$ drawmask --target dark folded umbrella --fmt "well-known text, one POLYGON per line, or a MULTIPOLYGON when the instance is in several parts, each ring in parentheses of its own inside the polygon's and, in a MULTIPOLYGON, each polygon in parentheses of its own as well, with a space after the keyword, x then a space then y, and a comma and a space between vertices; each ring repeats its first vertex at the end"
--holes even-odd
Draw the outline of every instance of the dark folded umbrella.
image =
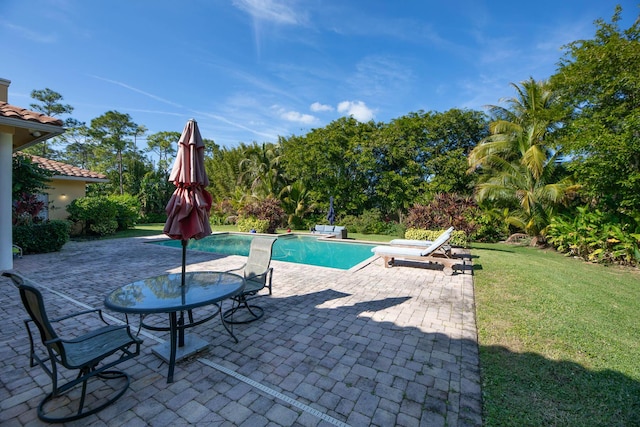
POLYGON ((331 196, 330 199, 330 205, 329 210, 327 216, 327 221, 328 219, 330 225, 333 225, 336 219, 336 216, 333 203, 333 196, 331 196))

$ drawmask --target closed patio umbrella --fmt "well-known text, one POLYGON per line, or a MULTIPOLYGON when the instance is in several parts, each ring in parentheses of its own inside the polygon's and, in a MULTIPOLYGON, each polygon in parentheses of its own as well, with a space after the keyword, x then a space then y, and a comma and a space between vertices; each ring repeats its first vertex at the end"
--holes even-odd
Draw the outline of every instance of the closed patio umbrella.
POLYGON ((333 225, 336 219, 336 216, 333 203, 334 199, 332 195, 330 198, 330 203, 329 210, 327 216, 327 221, 328 219, 330 225, 333 225))
POLYGON ((192 118, 186 124, 178 144, 178 151, 169 180, 175 184, 176 188, 166 207, 167 219, 163 232, 172 239, 178 239, 182 241, 183 254, 182 263, 182 272, 184 277, 186 262, 186 247, 190 238, 200 239, 211 234, 211 230, 208 217, 212 202, 212 198, 205 188, 209 183, 204 166, 204 145, 196 121, 192 118))
MULTIPOLYGON (((204 145, 196 121, 192 118, 186 124, 178 144, 178 151, 169 180, 175 184, 176 188, 166 207, 167 219, 163 232, 172 239, 182 240, 182 270, 181 287, 184 292, 186 264, 186 249, 190 238, 200 239, 211 234, 211 230, 209 222, 209 213, 212 203, 212 198, 205 188, 209 183, 204 164, 204 145)), ((180 346, 184 346, 184 331, 180 328, 180 346)), ((179 323, 183 323, 182 312, 179 323)))

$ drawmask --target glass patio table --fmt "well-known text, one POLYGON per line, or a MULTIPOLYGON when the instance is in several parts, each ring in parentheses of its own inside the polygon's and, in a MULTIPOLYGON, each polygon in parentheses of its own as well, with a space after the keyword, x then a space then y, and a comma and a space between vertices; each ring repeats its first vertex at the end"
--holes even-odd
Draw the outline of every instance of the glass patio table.
POLYGON ((185 329, 201 324, 219 315, 226 330, 237 343, 237 339, 222 316, 222 301, 241 293, 244 287, 244 280, 242 276, 225 272, 185 272, 184 285, 182 287, 182 273, 167 274, 136 281, 117 288, 106 297, 104 303, 107 308, 117 312, 140 315, 140 327, 151 330, 170 332, 170 342, 158 345, 152 351, 167 362, 169 366, 167 380, 168 384, 173 381, 176 359, 184 358, 206 347, 207 343, 199 338, 184 335, 185 329), (169 327, 144 324, 144 318, 147 314, 167 313, 169 317, 169 327), (213 314, 197 321, 193 319, 192 310, 196 308, 211 305, 218 307, 213 314), (184 311, 188 313, 188 323, 184 322, 184 311))

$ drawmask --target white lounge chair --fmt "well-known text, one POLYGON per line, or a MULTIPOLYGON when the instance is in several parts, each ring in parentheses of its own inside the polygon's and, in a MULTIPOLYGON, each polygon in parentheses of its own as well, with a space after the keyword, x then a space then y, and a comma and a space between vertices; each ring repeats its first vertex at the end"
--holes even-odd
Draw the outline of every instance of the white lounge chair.
MULTIPOLYGON (((389 243, 394 246, 402 246, 417 247, 426 248, 430 246, 435 241, 425 240, 403 239, 392 239, 389 243)), ((451 235, 454 230, 453 226, 443 232, 438 238, 445 234, 451 235)))
POLYGON ((371 249, 375 254, 383 258, 385 268, 393 266, 396 258, 440 263, 444 266, 444 270, 450 274, 453 274, 453 265, 458 264, 460 260, 452 257, 450 251, 442 247, 451 239, 451 234, 446 232, 440 235, 428 248, 416 248, 397 246, 377 246, 371 249))

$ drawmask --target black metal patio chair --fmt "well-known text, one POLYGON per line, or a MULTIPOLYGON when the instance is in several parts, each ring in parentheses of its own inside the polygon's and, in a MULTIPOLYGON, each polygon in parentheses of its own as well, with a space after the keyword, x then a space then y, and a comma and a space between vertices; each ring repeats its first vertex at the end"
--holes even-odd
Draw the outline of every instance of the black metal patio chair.
POLYGON ((256 297, 258 292, 266 287, 269 291, 270 296, 272 293, 272 275, 273 269, 270 265, 272 254, 272 248, 276 238, 266 237, 256 237, 251 240, 250 251, 246 263, 241 267, 227 271, 230 272, 241 271, 245 281, 245 286, 243 292, 237 296, 233 298, 233 304, 231 308, 224 312, 223 317, 227 323, 236 324, 248 323, 259 319, 263 316, 264 312, 263 308, 257 305, 250 304, 249 301, 256 297))
POLYGON ((10 278, 18 288, 24 307, 31 318, 24 320, 30 342, 30 367, 34 367, 36 361, 52 380, 52 390, 41 402, 38 407, 38 416, 42 421, 60 423, 76 420, 98 412, 113 403, 125 393, 129 386, 129 375, 122 371, 110 370, 116 365, 139 355, 141 341, 132 335, 128 325, 117 326, 108 324, 104 319, 100 309, 88 310, 49 320, 42 295, 35 283, 20 274, 13 272, 3 272, 2 275, 10 278), (53 325, 68 319, 72 319, 88 313, 97 313, 102 322, 106 325, 79 336, 65 339, 59 335, 53 325), (87 381, 95 377, 100 378, 106 383, 113 379, 115 384, 111 392, 103 395, 104 387, 97 394, 109 397, 92 396, 93 408, 85 408, 87 393, 87 381), (77 377, 62 384, 58 382, 66 381, 60 369, 60 365, 69 370, 78 370, 77 377), (43 349, 36 345, 32 324, 36 326, 47 354, 43 356, 43 349), (80 399, 75 399, 76 392, 71 390, 81 383, 80 399), (73 402, 77 402, 77 411, 69 410, 73 402), (67 404, 65 399, 56 399, 62 396, 68 398, 72 401, 67 404))

